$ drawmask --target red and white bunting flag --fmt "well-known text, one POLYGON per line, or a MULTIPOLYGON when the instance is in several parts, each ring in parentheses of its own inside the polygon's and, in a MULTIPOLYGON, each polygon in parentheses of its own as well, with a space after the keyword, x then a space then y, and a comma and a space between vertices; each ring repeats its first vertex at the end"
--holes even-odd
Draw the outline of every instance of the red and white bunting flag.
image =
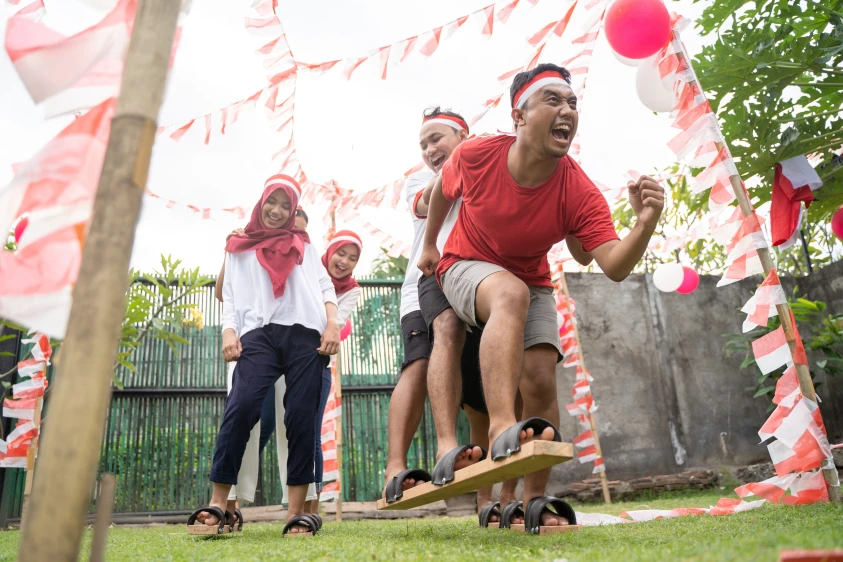
POLYGON ((425 33, 421 37, 422 46, 418 49, 420 53, 425 56, 431 56, 438 48, 443 27, 441 26, 425 33))
POLYGON ((36 360, 49 362, 49 360, 52 355, 52 349, 50 345, 49 338, 44 334, 37 333, 31 338, 20 340, 25 344, 32 344, 33 346, 30 352, 36 360))
POLYGON ((575 377, 575 381, 579 381, 584 380, 589 382, 593 382, 593 378, 590 374, 590 372, 585 369, 580 365, 578 365, 576 370, 575 377))
POLYGON ((781 498, 781 503, 792 505, 809 504, 829 501, 828 489, 822 471, 818 471, 811 473, 802 473, 798 477, 789 487, 791 495, 781 498))
POLYGON ((763 268, 756 249, 752 249, 742 256, 735 259, 732 263, 728 265, 727 269, 720 281, 718 282, 717 287, 721 287, 744 279, 750 276, 763 273, 763 268))
POLYGON ((508 20, 520 0, 513 0, 513 1, 505 5, 498 10, 496 17, 500 23, 505 24, 508 20))
POLYGON ((28 451, 28 443, 16 446, 9 445, 4 441, 0 439, 0 467, 5 468, 26 468, 26 459, 28 451))
POLYGON ((47 386, 47 382, 45 378, 37 378, 35 379, 26 380, 12 386, 13 396, 17 399, 32 399, 44 396, 45 391, 47 386))
POLYGON ((493 4, 488 6, 482 10, 483 18, 483 25, 481 31, 481 36, 491 37, 493 33, 494 29, 494 19, 495 5, 493 4))
POLYGON ((597 474, 605 472, 605 465, 602 457, 598 457, 598 458, 594 460, 592 474, 597 474))
POLYGON ((796 368, 792 365, 787 369, 777 381, 775 394, 772 400, 773 404, 781 404, 792 409, 796 402, 793 398, 794 393, 799 397, 799 384, 796 372, 796 368), (793 403, 788 403, 789 400, 793 403))
POLYGON ((563 17, 557 24, 554 28, 553 32, 557 37, 561 37, 566 29, 571 19, 574 10, 577 5, 578 1, 574 0, 568 10, 563 17))
POLYGON ((578 349, 575 338, 568 338, 562 342, 562 347, 563 355, 568 356, 577 353, 578 349))
POLYGON ((387 76, 387 67, 391 50, 391 44, 390 46, 382 47, 378 50, 379 59, 378 60, 378 76, 381 80, 385 80, 387 76))
POLYGON ((576 380, 572 388, 571 395, 575 398, 583 396, 591 392, 589 381, 583 379, 583 380, 576 380))
POLYGON ((50 116, 91 107, 118 94, 123 63, 133 23, 137 0, 119 0, 112 10, 98 23, 70 37, 66 37, 39 22, 35 22, 25 17, 13 17, 8 20, 5 41, 6 50, 17 72, 35 103, 50 102, 45 109, 50 116))
POLYGON ((33 2, 16 12, 9 18, 23 17, 28 19, 33 22, 38 22, 46 13, 45 6, 43 0, 34 0, 33 2))
POLYGON ((738 257, 745 255, 749 250, 754 249, 767 248, 768 246, 761 228, 761 221, 757 214, 753 213, 749 215, 741 218, 740 225, 726 248, 728 253, 727 262, 731 262, 738 257))
POLYGON ((10 418, 14 418, 30 420, 34 419, 36 403, 36 398, 24 399, 15 399, 5 398, 3 406, 3 416, 10 418))
POLYGON ((274 15, 273 16, 261 18, 257 18, 245 17, 245 26, 249 33, 256 36, 274 36, 283 35, 283 27, 278 17, 274 15))
POLYGON ((588 394, 580 398, 578 398, 571 404, 567 404, 566 408, 569 414, 573 416, 587 415, 588 413, 596 411, 597 407, 595 403, 592 395, 588 394))
MULTIPOLYGON (((50 141, 31 159, 22 166, 10 183, 0 189, 0 231, 10 231, 18 217, 28 214, 28 225, 20 240, 19 249, 47 235, 85 220, 89 217, 105 153, 115 101, 110 99, 77 118, 50 141)), ((0 278, 9 276, 5 272, 0 278)), ((7 294, 0 289, 0 295, 7 294)))
POLYGON ((29 358, 17 364, 18 375, 21 377, 25 377, 40 378, 44 377, 44 372, 46 368, 46 361, 40 361, 34 358, 29 358))
POLYGON ((565 356, 563 363, 563 367, 569 368, 571 367, 575 367, 580 363, 580 358, 578 352, 573 353, 565 356))
POLYGON ((768 445, 768 451, 778 476, 783 476, 792 472, 804 472, 821 466, 826 457, 816 440, 807 430, 795 444, 794 448, 789 447, 781 441, 774 441, 768 445))
POLYGON ((366 61, 370 57, 361 57, 357 59, 348 59, 346 62, 346 67, 343 73, 347 80, 350 80, 352 75, 356 69, 366 61))
POLYGON ((752 342, 753 353, 759 368, 763 374, 767 374, 783 366, 787 363, 791 363, 793 360, 782 326, 752 342))
POLYGON ((576 437, 573 442, 577 448, 584 448, 594 446, 595 442, 592 431, 589 430, 576 437))
POLYGON ((812 435, 827 458, 831 456, 831 450, 827 439, 821 414, 816 403, 803 397, 787 415, 773 434, 776 439, 796 451, 796 443, 804 437, 806 433, 812 435))
POLYGON ((753 496, 757 496, 773 503, 778 503, 780 498, 786 493, 788 489, 800 475, 795 473, 782 476, 773 476, 773 477, 758 483, 749 483, 735 489, 736 494, 741 498, 753 496))
POLYGON ((34 437, 38 436, 38 427, 36 427, 33 421, 20 421, 14 430, 9 433, 6 440, 7 448, 19 447, 31 441, 34 437))
POLYGON ((767 501, 763 499, 750 502, 725 498, 721 498, 715 506, 708 510, 708 514, 712 516, 720 516, 743 512, 755 509, 760 507, 767 501))
POLYGON ((584 464, 593 461, 599 457, 596 450, 596 446, 590 446, 576 452, 579 463, 584 464))
POLYGON ((770 226, 774 246, 784 245, 798 229, 803 201, 806 209, 814 199, 813 192, 822 186, 823 182, 804 154, 777 163, 775 167, 770 214, 770 226))
POLYGON ((775 269, 771 269, 770 273, 756 292, 747 302, 741 310, 749 315, 743 323, 743 332, 745 333, 759 326, 767 326, 769 317, 777 316, 776 305, 782 305, 787 304, 786 296, 783 290, 778 276, 775 269))

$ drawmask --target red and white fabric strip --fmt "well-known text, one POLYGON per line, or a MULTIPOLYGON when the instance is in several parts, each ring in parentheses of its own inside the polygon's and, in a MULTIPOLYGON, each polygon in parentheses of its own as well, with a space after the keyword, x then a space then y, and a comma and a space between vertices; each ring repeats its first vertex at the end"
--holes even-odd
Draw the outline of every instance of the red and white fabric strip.
POLYGON ((595 441, 593 436, 593 432, 590 430, 581 434, 573 440, 573 444, 578 448, 583 448, 595 445, 595 441))
POLYGON ((560 85, 569 86, 569 84, 559 73, 552 71, 548 71, 537 74, 529 81, 523 85, 521 89, 516 93, 513 103, 513 107, 519 109, 523 108, 529 98, 541 89, 548 86, 555 85, 560 85))
POLYGON ((25 339, 20 340, 25 344, 32 344, 33 346, 30 352, 35 359, 41 361, 46 361, 49 365, 49 359, 52 354, 52 349, 49 342, 49 338, 44 334, 36 333, 33 338, 25 339))
POLYGON ((36 404, 36 398, 22 399, 15 399, 5 398, 3 406, 3 416, 10 418, 14 418, 30 420, 34 419, 36 404))
POLYGON ((772 269, 770 273, 756 292, 747 302, 741 310, 748 315, 743 324, 743 332, 745 333, 759 326, 767 326, 768 319, 778 315, 776 305, 783 305, 787 303, 786 297, 775 269, 772 269))
POLYGON ((752 249, 744 255, 736 259, 732 263, 728 265, 727 269, 720 281, 718 282, 717 287, 721 287, 744 279, 750 276, 763 273, 763 268, 756 249, 752 249))
POLYGON ((598 457, 598 458, 594 460, 592 474, 597 474, 605 472, 605 465, 602 457, 598 457))
POLYGON ((423 120, 423 124, 434 123, 443 124, 453 128, 459 131, 464 131, 468 132, 468 125, 463 119, 448 115, 441 114, 434 117, 428 117, 423 120))
POLYGON ((577 455, 578 461, 582 464, 587 463, 593 461, 599 457, 596 450, 596 447, 592 445, 581 450, 577 451, 577 455))
POLYGON ((782 326, 752 342, 753 353, 758 367, 763 374, 767 374, 779 368, 787 363, 792 363, 793 360, 782 326))
POLYGON ((44 377, 44 372, 46 368, 46 362, 37 360, 38 359, 30 358, 23 361, 19 362, 17 366, 18 374, 21 377, 41 378, 44 377))
POLYGON ((47 382, 45 378, 37 378, 35 379, 26 380, 12 386, 13 396, 17 399, 32 399, 40 397, 43 397, 47 386, 47 382))

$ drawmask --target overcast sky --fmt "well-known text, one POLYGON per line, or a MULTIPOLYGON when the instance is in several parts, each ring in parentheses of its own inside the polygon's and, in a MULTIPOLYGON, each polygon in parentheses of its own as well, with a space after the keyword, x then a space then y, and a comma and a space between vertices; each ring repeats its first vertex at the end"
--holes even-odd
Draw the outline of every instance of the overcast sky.
MULTIPOLYGON (((387 80, 378 80, 375 64, 363 64, 348 82, 339 66, 319 78, 302 72, 297 83, 295 132, 299 159, 308 176, 315 181, 335 180, 342 186, 366 191, 391 182, 420 160, 417 137, 422 109, 440 104, 470 116, 478 114, 484 101, 508 89, 508 83, 499 83, 496 76, 526 62, 533 50, 525 39, 567 10, 569 0, 540 0, 535 7, 523 0, 505 26, 498 25, 492 39, 483 39, 471 19, 429 59, 416 54, 400 64, 390 63, 387 80)), ((261 42, 246 32, 243 22, 252 0, 194 0, 158 124, 164 125, 183 123, 247 97, 265 86, 264 70, 254 50, 261 42)), ((275 171, 269 157, 281 148, 261 111, 246 112, 224 135, 214 134, 208 147, 203 144, 204 126, 196 126, 177 144, 164 135, 157 140, 148 187, 165 198, 202 207, 253 207, 266 177, 275 171)), ((635 69, 618 63, 601 33, 592 60, 580 124, 583 166, 593 179, 609 186, 623 185, 628 168, 645 172, 670 165, 675 159, 664 143, 675 134, 666 115, 655 115, 642 105, 635 92, 635 69)), ((367 55, 371 50, 423 32, 487 5, 490 0, 430 0, 410 3, 385 0, 312 0, 283 3, 279 13, 296 59, 311 63, 367 55)), ((157 265, 159 253, 170 254, 214 274, 221 263, 225 234, 244 222, 224 215, 208 221, 182 208, 166 209, 163 203, 146 197, 132 261, 134 266, 145 270, 157 265)), ((68 122, 68 117, 47 120, 27 95, 4 51, 0 56, 0 184, 11 180, 11 164, 27 160, 68 122)), ((45 0, 48 14, 43 22, 67 34, 85 27, 100 17, 72 0, 45 0)), ((411 217, 404 208, 397 210, 360 211, 367 219, 396 238, 412 239, 411 217)), ((582 34, 583 21, 577 15, 562 39, 549 42, 541 61, 560 62, 577 51, 569 41, 582 34)), ((510 130, 508 96, 471 131, 510 130)), ((322 248, 324 203, 309 210, 312 236, 322 248)), ((685 0, 667 3, 670 9, 695 19, 704 7, 685 0)), ((377 249, 359 224, 352 224, 368 241, 358 273, 366 271, 377 249)), ((699 51, 702 42, 692 29, 682 35, 692 55, 699 51)))

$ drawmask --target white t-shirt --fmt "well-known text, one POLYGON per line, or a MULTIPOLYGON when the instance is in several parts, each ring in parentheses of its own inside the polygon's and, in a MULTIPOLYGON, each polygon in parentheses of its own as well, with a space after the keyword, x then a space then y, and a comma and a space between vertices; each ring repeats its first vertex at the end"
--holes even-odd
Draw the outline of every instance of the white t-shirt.
POLYGON ((338 305, 337 318, 338 323, 341 329, 356 307, 362 291, 362 287, 355 287, 345 293, 337 296, 337 307, 338 305))
POLYGON ((306 244, 302 263, 293 267, 287 279, 284 295, 276 299, 268 273, 260 264, 254 250, 233 254, 227 252, 223 288, 222 331, 232 327, 239 337, 252 330, 271 323, 289 326, 296 324, 316 330, 322 335, 328 325, 324 303, 330 302, 336 305, 337 301, 333 284, 317 252, 311 244, 306 244))
MULTIPOLYGON (((417 194, 425 189, 436 174, 427 167, 406 178, 404 184, 405 198, 413 218, 414 234, 413 242, 404 282, 402 288, 400 314, 402 318, 411 312, 420 310, 418 299, 418 283, 421 273, 417 266, 422 251, 426 229, 426 217, 419 217, 415 214, 414 207, 417 194)), ((441 252, 456 222, 462 200, 458 199, 452 206, 444 222, 437 239, 437 247, 441 252)))

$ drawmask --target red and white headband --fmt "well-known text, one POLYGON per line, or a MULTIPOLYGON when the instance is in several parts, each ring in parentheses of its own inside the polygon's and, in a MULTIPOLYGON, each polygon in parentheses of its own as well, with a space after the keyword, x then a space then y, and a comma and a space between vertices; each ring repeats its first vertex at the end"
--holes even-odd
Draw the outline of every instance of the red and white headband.
POLYGON ((564 85, 569 86, 569 83, 556 71, 551 70, 539 73, 521 87, 515 95, 513 101, 513 108, 521 109, 526 103, 531 96, 542 88, 551 85, 564 85))
POLYGON ((446 125, 451 127, 458 131, 462 130, 468 132, 468 124, 461 118, 444 114, 438 114, 438 115, 427 117, 423 119, 423 125, 429 123, 437 123, 446 125))
POLYGON ((353 244, 357 246, 359 251, 362 251, 362 240, 357 234, 349 230, 341 230, 335 234, 335 235, 330 241, 329 246, 334 246, 338 244, 344 245, 345 244, 353 244))
POLYGON ((299 199, 301 201, 302 191, 301 187, 295 179, 289 176, 282 174, 276 174, 266 180, 264 189, 274 186, 280 187, 285 186, 292 188, 297 197, 297 203, 299 199))

